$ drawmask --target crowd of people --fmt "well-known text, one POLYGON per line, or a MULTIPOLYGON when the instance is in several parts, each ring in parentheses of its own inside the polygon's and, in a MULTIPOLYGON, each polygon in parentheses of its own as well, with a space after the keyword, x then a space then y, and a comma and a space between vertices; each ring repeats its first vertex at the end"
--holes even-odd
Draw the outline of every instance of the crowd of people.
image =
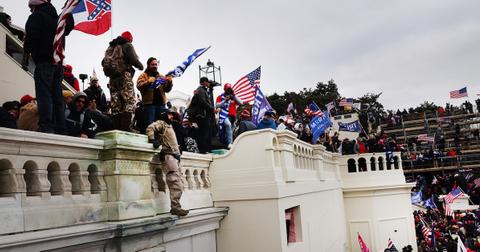
POLYGON ((469 251, 480 251, 480 209, 473 210, 455 211, 453 215, 446 214, 445 207, 443 200, 438 197, 441 195, 446 195, 455 188, 459 188, 463 192, 470 196, 470 203, 477 205, 480 203, 480 174, 468 171, 458 173, 442 175, 438 174, 421 175, 417 176, 414 194, 420 193, 422 203, 431 199, 433 203, 428 204, 426 211, 415 211, 414 214, 416 228, 418 251, 457 251, 457 245, 459 237, 469 251), (431 241, 431 237, 426 239, 422 232, 423 224, 434 230, 435 240, 434 245, 431 241))

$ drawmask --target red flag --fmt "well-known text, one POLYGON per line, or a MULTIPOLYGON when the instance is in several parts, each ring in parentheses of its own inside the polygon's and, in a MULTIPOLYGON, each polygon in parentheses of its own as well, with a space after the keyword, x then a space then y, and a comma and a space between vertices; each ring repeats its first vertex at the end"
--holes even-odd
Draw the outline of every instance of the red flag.
POLYGON ((358 234, 358 239, 361 250, 361 252, 370 252, 370 250, 365 243, 362 238, 359 232, 358 234))

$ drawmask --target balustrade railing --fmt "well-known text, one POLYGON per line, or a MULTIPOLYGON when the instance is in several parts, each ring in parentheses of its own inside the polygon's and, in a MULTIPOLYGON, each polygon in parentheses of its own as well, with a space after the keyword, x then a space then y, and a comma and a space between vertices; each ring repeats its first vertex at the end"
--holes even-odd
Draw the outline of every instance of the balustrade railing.
MULTIPOLYGON (((152 147, 147 141, 145 136, 114 131, 100 134, 99 139, 86 139, 0 128, 0 219, 2 223, 0 234, 14 233, 96 222, 144 217, 168 212, 170 205, 165 175, 152 147)), ((212 159, 211 155, 184 153, 181 160, 181 167, 185 188, 181 203, 187 209, 213 207, 210 191, 209 165, 212 159)))

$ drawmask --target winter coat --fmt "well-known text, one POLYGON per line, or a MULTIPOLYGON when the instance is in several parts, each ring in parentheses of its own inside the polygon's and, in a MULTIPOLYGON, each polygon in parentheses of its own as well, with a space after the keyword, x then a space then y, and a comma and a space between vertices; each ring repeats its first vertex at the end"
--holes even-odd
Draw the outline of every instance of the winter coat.
POLYGON ((95 99, 96 103, 97 109, 102 112, 105 113, 108 111, 108 107, 106 98, 105 93, 104 93, 102 88, 100 87, 96 87, 94 88, 91 86, 84 90, 84 94, 85 92, 87 96, 89 101, 95 99))
POLYGON ((38 120, 39 122, 38 108, 36 103, 31 102, 20 108, 20 110, 19 117, 17 123, 18 129, 33 131, 38 131, 38 120))
MULTIPOLYGON (((24 45, 25 53, 30 53, 32 56, 35 63, 53 63, 53 44, 57 26, 58 16, 56 9, 52 4, 47 2, 36 7, 34 12, 29 17, 25 26, 26 34, 24 45)), ((73 18, 70 14, 67 19, 65 33, 66 37, 74 27, 73 18)))
POLYGON ((172 89, 172 81, 167 81, 167 83, 156 88, 151 88, 151 85, 155 82, 151 82, 150 79, 151 77, 158 78, 163 78, 165 77, 159 74, 156 76, 151 76, 144 72, 137 78, 137 88, 141 93, 142 97, 142 101, 144 105, 153 105, 151 104, 160 105, 165 105, 167 102, 166 92, 167 93, 172 89))
POLYGON ((15 129, 17 128, 17 124, 15 118, 7 111, 1 107, 0 108, 0 127, 10 128, 15 129))
POLYGON ((187 110, 188 116, 194 121, 199 119, 200 118, 210 118, 213 114, 213 110, 214 108, 209 98, 207 88, 201 86, 196 89, 192 98, 190 105, 187 110))
POLYGON ((275 130, 277 126, 276 125, 274 120, 270 118, 271 119, 262 119, 259 124, 258 123, 257 129, 266 129, 270 128, 275 130))
POLYGON ((85 93, 79 92, 75 94, 73 101, 67 106, 65 111, 66 125, 67 131, 67 135, 71 136, 75 136, 77 137, 83 134, 87 135, 90 138, 94 137, 95 131, 96 126, 92 121, 90 113, 86 113, 87 111, 85 108, 80 111, 76 111, 76 100, 81 96, 86 97, 85 93))
POLYGON ((257 129, 256 125, 251 121, 249 120, 242 120, 239 124, 238 131, 236 133, 236 137, 237 137, 243 133, 249 131, 257 129))

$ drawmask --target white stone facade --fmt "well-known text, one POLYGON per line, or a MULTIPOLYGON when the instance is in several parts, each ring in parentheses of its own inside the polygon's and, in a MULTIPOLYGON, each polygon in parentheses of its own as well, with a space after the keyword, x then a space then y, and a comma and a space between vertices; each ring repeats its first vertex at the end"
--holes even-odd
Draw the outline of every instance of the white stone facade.
POLYGON ((263 130, 247 132, 237 138, 231 150, 227 154, 218 156, 184 153, 181 162, 185 191, 181 201, 183 206, 193 211, 186 217, 179 219, 169 214, 168 189, 158 161, 151 156, 155 153, 145 136, 116 131, 102 133, 95 139, 85 139, 0 128, 0 218, 2 225, 0 232, 0 250, 17 251, 170 251, 222 252, 251 251, 273 252, 288 251, 358 251, 357 232, 361 233, 371 251, 382 251, 390 237, 398 247, 416 243, 410 196, 411 183, 406 185, 398 153, 394 154, 394 162, 388 163, 383 154, 368 154, 343 156, 325 151, 324 146, 308 144, 297 139, 294 133, 284 131, 263 130))
POLYGON ((168 251, 196 251, 215 252, 215 231, 219 226, 219 222, 227 213, 227 208, 214 208, 210 192, 209 165, 212 159, 211 155, 184 154, 181 163, 185 188, 181 203, 186 209, 192 209, 192 213, 181 219, 168 214, 170 204, 164 175, 157 161, 151 158, 156 151, 147 142, 146 136, 116 131, 99 134, 98 139, 86 139, 10 129, 0 128, 0 218, 2 225, 0 232, 0 250, 19 251, 83 251, 140 251, 157 247, 154 252, 164 248, 168 251), (202 245, 202 249, 192 248, 196 244, 202 245))
MULTIPOLYGON (((235 142, 230 152, 224 155, 214 157, 210 170, 210 177, 212 181, 212 193, 215 206, 229 207, 229 215, 221 222, 221 227, 217 232, 217 242, 219 251, 267 251, 271 252, 286 251, 358 251, 357 231, 361 233, 371 251, 383 251, 390 237, 399 248, 409 244, 416 245, 415 232, 410 199, 410 190, 413 185, 406 184, 400 162, 389 164, 385 161, 385 157, 379 158, 373 154, 342 156, 325 151, 323 146, 309 144, 296 139, 296 135, 286 131, 261 130, 244 133, 235 142), (296 221, 295 230, 295 242, 289 242, 289 235, 286 231, 286 212, 293 208, 296 221), (373 161, 378 168, 380 160, 382 169, 374 171, 363 165, 363 159, 373 161), (348 172, 348 159, 354 159, 352 173, 348 172), (361 168, 356 166, 360 159, 361 168)), ((395 154, 395 160, 399 160, 399 155, 395 154)))

